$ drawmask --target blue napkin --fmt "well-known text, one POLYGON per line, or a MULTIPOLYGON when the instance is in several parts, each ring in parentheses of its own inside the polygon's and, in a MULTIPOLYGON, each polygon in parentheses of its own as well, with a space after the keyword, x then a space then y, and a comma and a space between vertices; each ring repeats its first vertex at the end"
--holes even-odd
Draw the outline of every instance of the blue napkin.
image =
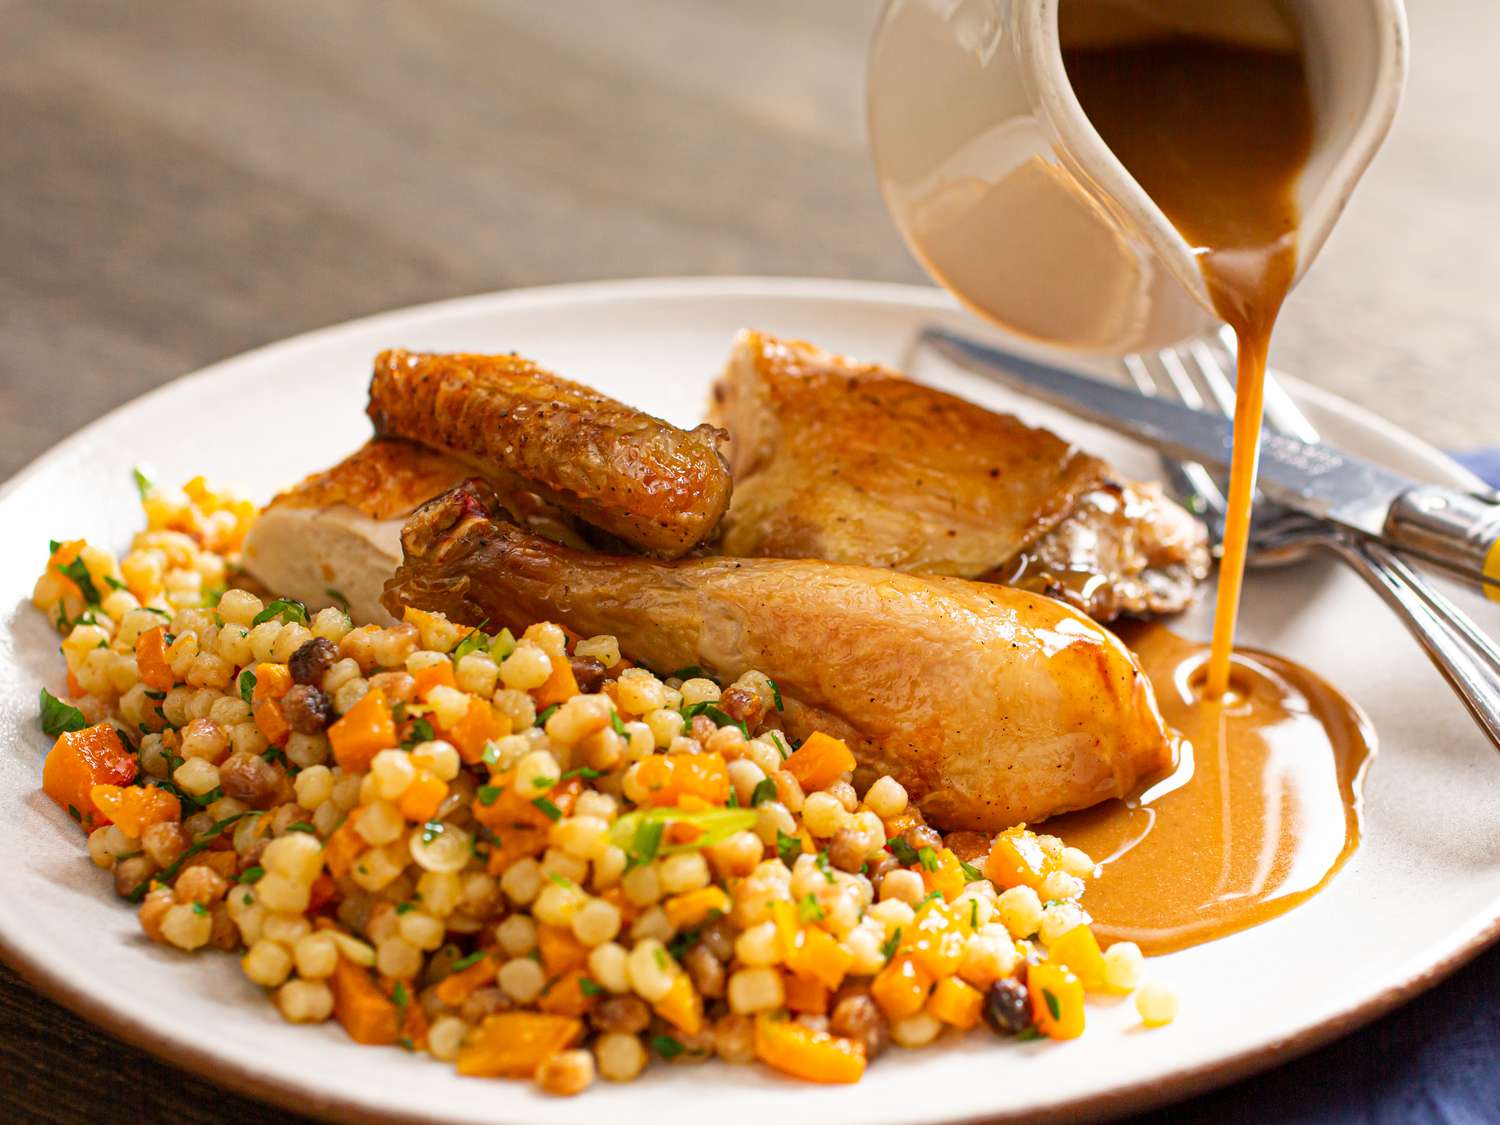
MULTIPOLYGON (((1445 982, 1368 1027, 1318 1051, 1266 1073, 1185 1103, 1132 1119, 1138 1125, 1265 1125, 1269 1123, 1303 1123, 1322 1125, 1407 1125, 1432 1122, 1447 1125, 1489 1125, 1500 1121, 1500 948, 1492 948, 1445 982)), ((1494 487, 1500 488, 1500 447, 1451 455, 1494 487)))

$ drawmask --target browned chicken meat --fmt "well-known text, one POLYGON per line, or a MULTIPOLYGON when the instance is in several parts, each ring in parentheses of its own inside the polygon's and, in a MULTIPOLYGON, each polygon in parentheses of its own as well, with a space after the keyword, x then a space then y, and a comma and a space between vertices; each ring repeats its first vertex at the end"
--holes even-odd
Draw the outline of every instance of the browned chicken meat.
POLYGON ((651 554, 669 558, 682 556, 714 532, 729 502, 732 481, 717 446, 722 434, 706 424, 687 432, 512 355, 420 354, 397 349, 378 355, 370 388, 368 412, 379 435, 405 438, 455 456, 504 489, 509 478, 585 521, 651 554))
MULTIPOLYGON (((400 531, 405 518, 421 505, 472 476, 472 470, 457 459, 405 440, 377 437, 331 468, 313 475, 273 499, 252 526, 244 546, 243 565, 265 588, 315 607, 342 601, 360 622, 390 622, 379 601, 383 587, 401 560, 400 531)), ((501 494, 500 498, 512 518, 534 531, 581 547, 582 543, 563 514, 523 488, 501 494)))
POLYGON ((1133 656, 1112 634, 1061 602, 1007 587, 830 562, 715 557, 665 562, 574 551, 496 518, 499 507, 486 486, 473 480, 418 510, 403 531, 404 562, 385 590, 385 604, 441 611, 457 621, 518 629, 536 620, 555 620, 585 635, 612 633, 630 658, 659 670, 697 664, 725 681, 755 667, 777 681, 785 704, 784 725, 794 739, 819 729, 847 740, 860 761, 861 781, 888 772, 903 782, 929 818, 941 827, 989 832, 1122 795, 1170 763, 1169 742, 1151 690, 1133 656))
POLYGON ((721 549, 727 555, 819 559, 1006 582, 1063 598, 1102 621, 1123 613, 1174 612, 1184 607, 1209 566, 1204 528, 1154 488, 1120 481, 1107 464, 1041 429, 921 384, 877 365, 857 363, 802 342, 789 342, 746 331, 737 338, 726 371, 715 387, 712 420, 727 429, 735 496, 724 521, 721 549))

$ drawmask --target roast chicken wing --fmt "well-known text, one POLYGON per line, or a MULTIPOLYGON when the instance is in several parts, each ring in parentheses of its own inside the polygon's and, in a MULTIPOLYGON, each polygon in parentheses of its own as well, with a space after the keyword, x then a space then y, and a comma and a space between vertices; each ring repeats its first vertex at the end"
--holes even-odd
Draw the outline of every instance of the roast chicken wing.
POLYGON ((727 368, 715 388, 712 420, 727 429, 735 495, 723 524, 721 549, 727 555, 822 559, 923 573, 1003 580, 1064 598, 1102 621, 1122 613, 1171 612, 1183 608, 1208 566, 1205 532, 1197 522, 1153 488, 1119 481, 1107 464, 1043 430, 908 379, 879 365, 860 364, 802 342, 786 342, 747 330, 736 339, 727 368))
POLYGON ((1127 793, 1142 778, 1169 766, 1170 746, 1149 685, 1132 655, 1113 635, 1061 602, 1019 590, 957 579, 828 562, 712 557, 669 562, 577 552, 497 519, 495 499, 475 480, 422 507, 403 531, 404 562, 385 590, 385 604, 441 611, 460 622, 518 629, 538 620, 555 620, 585 635, 613 633, 630 659, 661 670, 697 664, 727 682, 753 667, 772 677, 780 686, 787 732, 796 739, 818 728, 848 741, 860 761, 858 782, 889 772, 903 782, 928 818, 942 827, 990 832, 1127 793))
POLYGON ((471 465, 474 471, 505 487, 507 476, 561 508, 651 554, 669 558, 681 556, 714 532, 729 502, 731 481, 717 446, 722 434, 706 424, 686 432, 586 387, 556 376, 515 355, 419 354, 396 349, 377 356, 367 409, 378 434, 404 438, 453 455, 471 465))
MULTIPOLYGON (((401 560, 400 533, 404 521, 416 508, 472 476, 472 469, 450 456, 401 439, 376 438, 328 470, 313 475, 274 498, 251 527, 244 546, 243 565, 266 589, 317 607, 343 601, 357 621, 391 623, 379 601, 384 585, 401 560)), ((573 545, 583 545, 566 516, 522 487, 499 494, 511 517, 536 532, 573 545)))

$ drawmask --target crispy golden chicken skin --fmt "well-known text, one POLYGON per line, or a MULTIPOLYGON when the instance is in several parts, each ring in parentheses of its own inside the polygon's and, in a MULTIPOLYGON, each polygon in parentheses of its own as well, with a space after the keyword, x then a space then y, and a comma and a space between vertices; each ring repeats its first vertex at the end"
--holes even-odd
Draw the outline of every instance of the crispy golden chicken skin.
POLYGON ((666 558, 680 557, 714 532, 730 500, 731 478, 717 445, 723 434, 706 424, 687 432, 512 355, 420 354, 397 349, 381 353, 376 359, 367 408, 378 434, 405 438, 459 457, 482 475, 503 485, 511 476, 559 507, 647 552, 666 558))
POLYGON ((1130 652, 1110 633, 1059 601, 996 585, 827 562, 712 557, 667 562, 575 552, 496 519, 497 506, 487 487, 475 480, 420 508, 403 531, 404 562, 385 590, 384 604, 442 611, 457 621, 518 629, 536 620, 555 620, 585 635, 614 634, 629 658, 661 670, 696 664, 727 681, 754 667, 777 680, 785 704, 784 723, 794 738, 819 729, 847 740, 860 761, 859 783, 888 772, 903 782, 928 818, 944 828, 992 831, 1129 793, 1140 779, 1170 765, 1170 745, 1149 684, 1130 652))
POLYGON ((715 392, 711 420, 727 428, 735 497, 724 521, 721 549, 727 555, 819 559, 973 578, 1015 575, 1019 582, 1064 598, 1104 621, 1119 614, 1181 610, 1207 570, 1206 538, 1201 526, 1155 491, 1118 481, 1109 466, 1050 433, 911 380, 878 365, 858 363, 807 344, 745 331, 738 336, 715 392))
MULTIPOLYGON (((377 437, 331 468, 312 475, 274 498, 253 524, 244 545, 243 562, 248 572, 268 589, 318 608, 342 600, 360 622, 390 623, 379 601, 384 585, 401 561, 400 528, 414 509, 472 476, 472 470, 458 459, 408 441, 377 437)), ((510 516, 533 531, 573 545, 583 546, 566 516, 523 488, 499 495, 510 516)))

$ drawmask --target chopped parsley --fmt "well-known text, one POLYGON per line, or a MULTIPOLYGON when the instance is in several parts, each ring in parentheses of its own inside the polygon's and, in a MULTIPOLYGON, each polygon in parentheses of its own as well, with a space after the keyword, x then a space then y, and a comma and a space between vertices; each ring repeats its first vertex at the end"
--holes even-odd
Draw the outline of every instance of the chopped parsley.
POLYGON ((1059 1002, 1054 994, 1050 990, 1043 988, 1043 995, 1047 1008, 1053 1020, 1060 1020, 1061 1015, 1059 1002))
POLYGON ((145 466, 137 465, 132 468, 131 475, 140 499, 144 501, 156 488, 155 482, 147 472, 145 466))
POLYGON ((816 854, 815 863, 818 869, 824 876, 826 881, 830 884, 835 883, 835 878, 830 865, 828 854, 826 850, 821 850, 816 854))
POLYGON ((404 901, 396 905, 395 910, 396 915, 401 916, 417 908, 416 903, 409 901, 404 901))
POLYGON ((489 639, 482 631, 482 627, 473 630, 462 639, 452 652, 452 659, 455 666, 466 655, 487 650, 489 639))
POLYGON ((783 863, 790 867, 795 863, 796 857, 802 853, 803 843, 800 837, 785 834, 778 829, 776 836, 777 851, 783 863))
POLYGON ((902 935, 902 930, 899 926, 894 931, 890 937, 882 946, 882 953, 887 963, 893 958, 899 947, 902 935))
POLYGON ((259 625, 274 619, 286 624, 295 623, 305 625, 309 624, 309 616, 305 605, 298 600, 280 598, 273 601, 252 619, 252 625, 259 625))
POLYGON ((586 977, 580 977, 578 981, 580 990, 585 996, 590 997, 596 996, 602 994, 606 991, 603 986, 591 979, 586 977))
POLYGON ((200 916, 206 916, 209 912, 205 906, 199 902, 194 902, 192 905, 193 914, 200 916))
POLYGON ((253 884, 259 880, 265 875, 265 871, 263 867, 259 865, 255 865, 246 869, 236 877, 236 882, 240 884, 253 884))
POLYGON ((350 608, 349 599, 342 593, 338 590, 330 586, 324 586, 324 593, 334 602, 341 611, 348 615, 350 608))
POLYGON ((228 827, 247 817, 261 815, 254 812, 247 811, 217 821, 201 834, 194 843, 184 850, 175 861, 162 871, 138 884, 126 897, 133 902, 139 902, 145 895, 153 881, 165 883, 174 878, 188 860, 209 847, 213 840, 223 833, 228 827))
POLYGON ((775 801, 779 795, 774 782, 771 778, 765 778, 755 786, 751 794, 750 806, 757 806, 768 801, 775 801))
POLYGON ((684 681, 696 678, 701 678, 712 679, 706 676, 704 669, 696 665, 690 665, 679 669, 670 674, 669 678, 675 678, 684 681))
POLYGON ((560 820, 562 814, 558 806, 546 797, 538 797, 533 799, 531 803, 540 811, 552 821, 560 820))
POLYGON ((483 806, 487 807, 493 806, 502 794, 500 787, 492 785, 486 785, 478 788, 475 795, 483 806))
POLYGON ((252 669, 246 668, 241 673, 238 679, 238 691, 244 703, 251 704, 253 700, 253 694, 257 681, 257 676, 252 669))
POLYGON ((69 579, 77 586, 88 605, 97 605, 102 599, 81 557, 79 557, 65 565, 59 567, 60 573, 69 579))
POLYGON ((785 760, 789 758, 792 752, 791 748, 788 746, 784 737, 780 731, 773 730, 769 732, 771 740, 780 754, 782 759, 785 760))
POLYGON ((400 743, 403 749, 410 750, 423 742, 432 741, 435 737, 435 733, 429 721, 420 716, 411 718, 407 737, 400 743))
POLYGON ((959 865, 966 882, 976 882, 986 878, 981 869, 965 861, 960 860, 959 865))
POLYGON ((915 909, 920 910, 928 903, 935 900, 941 900, 943 896, 941 891, 934 889, 926 894, 917 905, 915 909))
POLYGON ((561 782, 576 777, 588 780, 593 780, 604 776, 606 772, 588 767, 577 767, 562 773, 557 780, 561 782))
POLYGON ((1028 1026, 1017 1033, 1016 1040, 1020 1042, 1034 1041, 1043 1038, 1042 1034, 1039 1029, 1034 1026, 1028 1026))
POLYGON ((47 689, 42 688, 39 697, 41 727, 48 736, 56 737, 67 732, 73 732, 85 729, 88 725, 81 710, 66 703, 50 693, 47 689))
POLYGON ((317 830, 313 824, 308 822, 297 822, 287 826, 285 832, 302 832, 316 835, 317 830))
POLYGON ((970 925, 972 930, 977 931, 979 927, 978 916, 978 899, 971 899, 970 920, 970 925))
POLYGON ((918 850, 917 856, 923 868, 929 872, 936 872, 940 865, 938 857, 934 849, 929 846, 924 846, 918 850))
POLYGON ((778 712, 784 711, 783 701, 779 686, 775 680, 768 678, 768 682, 772 691, 775 707, 778 712))
POLYGON ((744 722, 734 719, 727 714, 714 703, 707 700, 682 707, 681 714, 686 722, 700 714, 705 715, 721 727, 730 726, 738 728, 748 741, 749 735, 748 728, 744 722))
POLYGON ((573 889, 576 885, 572 881, 561 875, 555 872, 547 872, 546 874, 548 879, 555 884, 566 889, 573 889))
POLYGON ((683 1054, 686 1049, 678 1040, 668 1035, 656 1035, 651 1040, 651 1045, 663 1058, 669 1061, 683 1054))
POLYGON ((623 738, 628 738, 629 736, 617 710, 611 709, 611 724, 612 728, 616 734, 623 738))
POLYGON ((410 1000, 409 994, 403 982, 397 980, 392 991, 391 998, 397 1010, 397 1017, 398 1025, 404 1023, 405 1012, 410 1000))
POLYGON ((631 866, 642 865, 651 861, 657 855, 664 832, 665 824, 662 820, 642 820, 635 830, 627 852, 631 866))
POLYGON ((539 727, 544 726, 547 721, 559 708, 560 704, 554 703, 537 714, 534 725, 539 727))
POLYGON ((824 912, 813 894, 809 893, 797 901, 798 920, 805 924, 821 921, 825 916, 824 912))
POLYGON ((481 950, 470 954, 454 962, 451 967, 453 971, 460 971, 468 968, 484 960, 487 955, 485 951, 481 950))
POLYGON ((903 837, 897 836, 889 841, 890 850, 897 860, 904 866, 911 867, 919 862, 919 853, 903 837))

